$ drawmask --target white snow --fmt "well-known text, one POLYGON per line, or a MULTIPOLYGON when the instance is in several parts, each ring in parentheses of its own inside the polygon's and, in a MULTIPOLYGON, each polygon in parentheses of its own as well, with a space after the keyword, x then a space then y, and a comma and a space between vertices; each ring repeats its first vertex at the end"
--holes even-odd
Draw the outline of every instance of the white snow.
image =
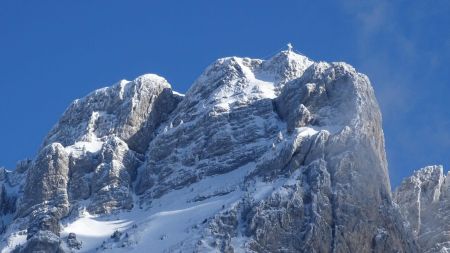
POLYGON ((186 95, 179 92, 173 90, 172 93, 176 95, 184 97, 186 95))
POLYGON ((21 234, 17 233, 13 234, 9 237, 8 238, 7 243, 7 247, 5 247, 0 251, 3 253, 11 252, 11 250, 12 250, 18 245, 24 244, 26 241, 26 236, 27 238, 26 231, 21 231, 21 234))
POLYGON ((239 64, 244 74, 244 83, 238 83, 236 79, 229 85, 225 85, 219 88, 212 98, 216 105, 227 111, 230 109, 230 105, 237 102, 241 103, 245 103, 265 98, 272 99, 276 98, 276 89, 274 79, 274 77, 269 75, 265 75, 263 80, 260 75, 256 76, 253 70, 248 65, 245 59, 234 57, 233 59, 239 64))
POLYGON ((170 192, 159 199, 154 199, 150 207, 141 209, 137 206, 131 211, 108 216, 96 217, 86 212, 79 218, 74 221, 67 220, 63 222, 64 228, 61 234, 63 239, 71 232, 76 233, 77 239, 82 241, 83 245, 81 250, 76 252, 93 252, 103 244, 107 248, 112 248, 112 252, 164 252, 178 246, 197 242, 201 234, 199 230, 204 222, 222 210, 227 208, 238 201, 244 194, 240 187, 245 177, 254 167, 254 163, 250 163, 238 169, 222 175, 213 176, 205 179, 186 188, 170 192), (121 244, 114 243, 109 237, 117 230, 128 234, 127 243, 129 247, 121 248, 121 244), (195 201, 197 196, 206 196, 209 197, 201 201, 195 201), (226 194, 217 194, 219 191, 226 194))
POLYGON ((8 237, 4 237, 0 243, 1 251, 1 253, 8 253, 12 251, 18 245, 23 245, 26 241, 27 236, 26 231, 27 230, 20 229, 18 224, 22 223, 21 222, 19 218, 19 222, 13 223, 11 225, 4 234, 9 234, 9 236, 8 237))
POLYGON ((65 147, 65 149, 69 154, 73 154, 75 156, 79 156, 84 153, 86 152, 95 153, 99 151, 102 147, 103 146, 103 142, 97 139, 93 139, 92 141, 80 141, 70 146, 65 147))
POLYGON ((125 95, 129 93, 129 89, 130 89, 132 83, 129 81, 124 79, 124 80, 119 81, 118 85, 120 89, 119 90, 119 97, 120 99, 124 99, 125 95))
POLYGON ((278 180, 274 182, 266 182, 260 181, 255 183, 252 194, 253 200, 257 201, 257 202, 265 198, 270 195, 270 194, 280 186, 281 186, 284 181, 285 180, 278 180))
POLYGON ((272 99, 276 97, 275 90, 274 77, 269 76, 265 76, 265 79, 258 79, 255 75, 253 71, 244 63, 244 59, 236 58, 236 59, 241 66, 247 80, 248 84, 243 90, 244 95, 251 97, 255 95, 259 96, 261 98, 268 98, 272 99))

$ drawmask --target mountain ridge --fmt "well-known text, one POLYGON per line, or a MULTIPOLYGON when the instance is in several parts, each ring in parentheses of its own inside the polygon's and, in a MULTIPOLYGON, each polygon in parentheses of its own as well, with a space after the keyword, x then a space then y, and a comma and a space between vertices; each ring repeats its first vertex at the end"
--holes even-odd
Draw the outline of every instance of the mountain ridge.
POLYGON ((149 74, 92 92, 82 99, 73 102, 47 136, 37 157, 32 161, 25 161, 17 171, 3 173, 2 186, 3 227, 2 252, 30 252, 41 250, 48 252, 142 251, 164 252, 419 252, 419 247, 401 211, 393 201, 387 168, 380 111, 369 79, 346 63, 315 62, 288 49, 267 60, 234 57, 222 58, 211 64, 184 95, 174 92, 164 78, 149 74))

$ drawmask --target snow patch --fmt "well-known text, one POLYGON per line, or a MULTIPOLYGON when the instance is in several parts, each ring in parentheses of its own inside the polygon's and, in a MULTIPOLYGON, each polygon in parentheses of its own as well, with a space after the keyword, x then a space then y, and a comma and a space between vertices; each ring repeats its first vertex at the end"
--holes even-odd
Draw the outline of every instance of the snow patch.
POLYGON ((170 192, 157 199, 152 200, 151 206, 135 206, 131 211, 102 217, 92 215, 84 211, 80 217, 74 220, 63 221, 64 226, 61 236, 64 241, 71 232, 76 233, 77 239, 83 243, 80 252, 94 252, 98 249, 108 249, 112 252, 169 252, 173 249, 194 243, 200 240, 201 230, 214 215, 238 202, 245 192, 241 189, 245 177, 254 167, 255 163, 250 163, 228 173, 209 177, 188 187, 170 192), (120 231, 122 235, 118 243, 110 238, 115 231, 120 231), (198 200, 192 201, 199 196, 209 196, 198 200), (216 194, 219 190, 220 194, 216 194))
POLYGON ((80 141, 70 146, 65 147, 66 152, 75 156, 78 157, 83 154, 87 152, 94 153, 100 151, 103 145, 103 142, 97 139, 88 142, 86 141, 80 141))

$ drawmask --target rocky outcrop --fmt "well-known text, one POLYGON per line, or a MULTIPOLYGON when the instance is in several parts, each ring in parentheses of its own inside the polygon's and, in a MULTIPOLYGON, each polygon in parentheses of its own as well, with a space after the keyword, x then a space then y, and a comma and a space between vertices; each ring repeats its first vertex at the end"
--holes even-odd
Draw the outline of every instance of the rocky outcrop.
MULTIPOLYGON (((243 248, 256 252, 416 252, 417 248, 392 201, 386 163, 383 134, 381 128, 381 116, 367 77, 358 73, 351 66, 341 63, 314 63, 306 69, 301 77, 287 82, 281 89, 280 94, 274 101, 274 110, 286 124, 286 128, 276 129, 282 132, 284 147, 272 157, 256 165, 256 169, 247 179, 248 185, 262 177, 263 181, 270 182, 285 176, 285 181, 279 189, 275 189, 265 200, 247 202, 236 217, 243 217, 233 229, 222 230, 219 221, 212 226, 210 233, 218 238, 205 249, 218 245, 224 250, 243 248), (233 245, 233 237, 241 233, 249 239, 240 241, 239 245, 233 245), (240 227, 245 229, 239 232, 240 227)), ((274 131, 273 138, 278 135, 274 131)))
POLYGON ((65 251, 61 244, 62 242, 58 236, 53 233, 49 231, 38 231, 29 239, 24 246, 18 246, 11 252, 16 253, 34 253, 43 252, 64 253, 65 251))
POLYGON ((368 79, 344 63, 316 63, 286 50, 267 62, 249 59, 231 58, 221 59, 208 68, 196 82, 170 118, 167 128, 162 129, 150 145, 147 154, 148 159, 140 173, 137 191, 147 199, 157 198, 171 190, 186 187, 206 177, 229 172, 253 163, 254 168, 246 179, 247 188, 258 180, 269 181, 285 178, 286 184, 266 199, 249 203, 245 210, 238 210, 236 215, 244 219, 235 221, 234 229, 227 228, 226 232, 212 226, 209 236, 215 238, 212 244, 203 246, 209 251, 211 247, 230 251, 244 248, 258 252, 312 252, 415 252, 418 248, 409 237, 392 202, 386 162, 380 112, 368 79), (242 245, 232 245, 233 237, 243 232, 249 239, 242 245), (269 65, 274 64, 284 71, 270 72, 277 67, 269 65), (246 227, 245 231, 239 231, 239 227, 246 227))
POLYGON ((449 175, 444 175, 443 166, 429 166, 416 171, 411 177, 404 179, 400 186, 396 189, 394 195, 402 213, 407 220, 423 252, 432 253, 437 253, 450 252, 450 179, 449 175))
MULTIPOLYGON (((80 207, 79 202, 86 200, 87 210, 94 214, 104 214, 133 208, 132 183, 136 176, 136 171, 144 159, 143 153, 154 136, 155 129, 165 120, 181 99, 179 95, 174 94, 166 80, 155 75, 144 75, 131 82, 123 80, 114 86, 98 90, 79 100, 74 101, 65 112, 61 119, 48 135, 36 159, 29 165, 23 162, 18 165, 18 171, 28 170, 23 193, 16 216, 27 220, 27 247, 20 248, 21 252, 27 252, 35 248, 50 252, 59 248, 60 219, 69 215, 71 210, 76 210, 80 207)), ((6 200, 6 193, 2 189, 1 196, 6 200)), ((8 208, 5 203, 1 209, 8 208)))
MULTIPOLYGON (((282 79, 291 59, 287 53, 282 53, 274 59, 274 65, 270 65, 260 60, 233 58, 220 59, 207 68, 204 74, 197 80, 168 120, 168 122, 151 143, 147 152, 147 162, 140 172, 137 190, 138 194, 145 193, 150 198, 158 197, 170 190, 184 187, 200 180, 204 177, 230 172, 248 163, 257 161, 265 154, 271 152, 270 145, 282 129, 278 116, 275 112, 272 100, 282 85, 272 78, 285 82, 287 78, 282 79), (262 78, 271 78, 268 81, 262 78)), ((294 61, 299 70, 289 75, 300 74, 310 61, 303 58, 301 62, 294 61)))
POLYGON ((136 170, 143 160, 143 154, 154 135, 154 131, 168 116, 180 100, 180 96, 174 94, 166 80, 156 75, 144 75, 132 81, 122 81, 114 86, 98 90, 81 99, 75 101, 66 111, 59 122, 50 133, 44 142, 44 146, 60 143, 65 148, 68 158, 68 198, 70 203, 75 204, 79 201, 90 198, 89 211, 96 213, 109 213, 115 210, 129 209, 133 206, 130 187, 136 175, 136 170))
MULTIPOLYGON (((19 215, 22 217, 34 212, 39 212, 39 209, 47 209, 50 207, 55 207, 55 213, 56 219, 63 217, 69 212, 69 205, 67 189, 68 179, 68 164, 69 162, 68 155, 62 145, 58 143, 53 143, 42 150, 38 156, 30 169, 27 176, 24 189, 24 194, 19 211, 19 215)), ((58 234, 58 229, 59 231, 57 224, 49 224, 48 230, 58 234)))
MULTIPOLYGON (((137 167, 142 163, 142 157, 137 153, 130 150, 125 142, 118 138, 110 138, 104 145, 99 153, 99 164, 92 173, 92 177, 90 182, 84 182, 80 184, 76 181, 71 184, 72 187, 79 187, 80 185, 92 183, 89 188, 91 192, 91 203, 87 209, 92 213, 110 213, 115 210, 126 209, 132 209, 133 203, 131 185, 136 176, 137 167)), ((84 191, 80 188, 78 192, 84 191)))
POLYGON ((27 176, 14 221, 7 233, 8 247, 13 248, 21 235, 17 232, 26 224, 28 240, 16 249, 22 252, 38 249, 47 252, 59 252, 69 248, 88 252, 97 249, 106 249, 164 252, 419 252, 414 237, 393 201, 390 190, 380 112, 369 79, 347 64, 315 62, 288 49, 267 60, 232 57, 220 59, 208 67, 184 96, 176 94, 162 77, 145 75, 131 82, 123 81, 109 88, 100 89, 72 103, 45 140, 38 156, 25 169, 27 176), (78 229, 83 222, 106 223, 115 228, 113 237, 100 239, 94 246, 91 235, 78 229), (127 217, 117 229, 109 221, 122 214, 127 217))
POLYGON ((64 147, 72 145, 77 142, 82 141, 91 142, 101 138, 113 135, 126 142, 130 149, 140 153, 145 152, 147 147, 154 135, 154 131, 160 124, 176 106, 181 98, 173 93, 170 85, 164 78, 151 74, 147 74, 139 77, 133 81, 122 80, 117 84, 113 86, 97 90, 82 99, 75 100, 65 112, 58 123, 51 131, 44 142, 43 146, 56 142, 61 143, 64 147))
POLYGON ((80 250, 82 248, 82 244, 81 242, 77 240, 76 235, 75 233, 70 233, 67 238, 67 246, 72 249, 76 250, 80 250))

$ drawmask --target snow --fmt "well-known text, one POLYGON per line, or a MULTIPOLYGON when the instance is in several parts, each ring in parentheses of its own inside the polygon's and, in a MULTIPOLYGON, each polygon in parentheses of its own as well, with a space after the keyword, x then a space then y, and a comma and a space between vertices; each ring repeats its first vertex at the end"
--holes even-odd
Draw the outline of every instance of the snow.
POLYGON ((137 83, 140 82, 148 82, 159 83, 163 83, 169 87, 170 87, 166 79, 156 74, 148 73, 149 74, 144 74, 136 78, 133 82, 137 83))
POLYGON ((114 231, 123 229, 130 225, 132 221, 127 219, 126 215, 117 220, 108 220, 108 217, 101 218, 85 213, 84 215, 74 222, 65 227, 61 235, 62 237, 66 237, 70 231, 77 234, 77 239, 82 241, 83 245, 83 249, 82 252, 87 252, 93 250, 99 246, 98 243, 107 238, 111 236, 114 231))
POLYGON ((173 92, 172 90, 173 94, 184 97, 186 95, 179 92, 173 90, 173 92))
POLYGON ((3 248, 1 252, 4 253, 9 252, 17 246, 17 245, 21 245, 25 243, 26 242, 26 238, 27 236, 25 230, 24 232, 23 230, 21 234, 17 233, 12 235, 8 238, 7 247, 3 248))
POLYGON ((266 182, 260 181, 255 183, 252 194, 253 200, 257 201, 256 202, 260 201, 270 195, 272 192, 280 187, 285 180, 280 179, 274 182, 266 182))
POLYGON ((65 238, 72 232, 76 233, 77 239, 82 241, 82 248, 79 252, 93 252, 102 245, 106 248, 111 248, 113 252, 164 252, 178 246, 197 242, 201 233, 198 233, 204 222, 222 210, 228 208, 241 199, 244 193, 240 187, 245 177, 254 167, 255 163, 250 163, 226 174, 209 177, 186 188, 172 191, 158 199, 154 199, 148 208, 135 206, 131 211, 108 216, 98 217, 84 211, 81 216, 75 220, 69 220, 63 221, 64 227, 60 237, 65 238), (117 229, 127 235, 126 242, 113 242, 110 237, 117 229), (121 249, 122 243, 126 243, 127 247, 121 249), (204 198, 196 198, 200 195, 204 198))
MULTIPOLYGON (((171 248, 171 247, 179 245, 185 241, 189 243, 196 241, 189 239, 193 236, 192 232, 196 231, 195 226, 201 223, 208 218, 213 216, 216 212, 220 211, 223 205, 238 200, 237 196, 238 194, 234 193, 229 196, 210 201, 181 209, 158 212, 150 216, 141 223, 138 227, 138 231, 130 236, 130 239, 139 243, 131 247, 134 252, 162 252, 171 248)), ((112 252, 129 252, 131 249, 117 249, 112 252)))
POLYGON ((0 244, 1 249, 1 253, 6 253, 10 252, 18 245, 23 245, 26 241, 27 235, 26 230, 20 230, 17 224, 12 224, 12 226, 8 228, 8 229, 5 234, 8 234, 8 232, 12 232, 9 234, 11 235, 6 238, 2 238, 2 240, 0 244), (15 231, 13 232, 10 231, 15 231))
POLYGON ((251 69, 243 62, 244 60, 240 58, 235 58, 241 66, 248 83, 248 84, 243 91, 244 94, 251 97, 252 93, 256 93, 261 98, 268 98, 272 99, 276 97, 275 90, 275 85, 273 80, 274 78, 270 76, 265 76, 266 79, 259 79, 251 69))
POLYGON ((98 139, 94 139, 91 141, 80 141, 70 146, 65 147, 65 149, 69 154, 73 154, 75 156, 79 156, 84 153, 87 152, 94 153, 99 152, 103 145, 103 142, 98 139))
POLYGON ((239 83, 235 80, 229 85, 225 85, 219 88, 212 98, 216 106, 228 111, 232 107, 231 105, 237 102, 243 103, 266 98, 268 99, 272 99, 276 98, 276 86, 274 81, 274 77, 266 73, 265 75, 256 75, 247 62, 248 59, 233 57, 234 60, 238 63, 242 70, 244 75, 244 83, 239 83))
POLYGON ((311 136, 317 133, 318 131, 318 130, 312 127, 301 127, 297 129, 298 135, 303 137, 306 136, 311 136))
POLYGON ((128 94, 132 83, 130 81, 126 80, 121 80, 118 84, 120 89, 119 90, 119 98, 124 100, 125 94, 128 94))

